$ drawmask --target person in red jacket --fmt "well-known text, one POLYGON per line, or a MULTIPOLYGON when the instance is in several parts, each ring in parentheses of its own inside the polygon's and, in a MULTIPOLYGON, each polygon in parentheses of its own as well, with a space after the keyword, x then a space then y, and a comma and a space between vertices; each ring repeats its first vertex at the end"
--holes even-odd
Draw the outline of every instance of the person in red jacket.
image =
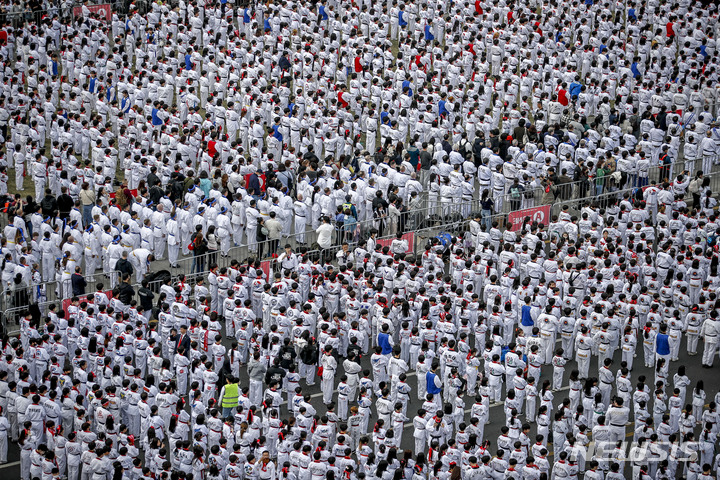
POLYGON ((566 83, 562 83, 558 91, 558 102, 562 104, 563 106, 567 106, 569 103, 567 92, 566 87, 567 89, 567 87, 566 83))
POLYGON ((347 108, 349 106, 349 102, 347 101, 349 97, 349 94, 345 91, 347 90, 345 86, 341 86, 338 91, 338 102, 343 108, 347 108))
POLYGON ((666 25, 666 34, 668 38, 674 38, 675 36, 674 28, 674 24, 675 16, 671 17, 666 25))

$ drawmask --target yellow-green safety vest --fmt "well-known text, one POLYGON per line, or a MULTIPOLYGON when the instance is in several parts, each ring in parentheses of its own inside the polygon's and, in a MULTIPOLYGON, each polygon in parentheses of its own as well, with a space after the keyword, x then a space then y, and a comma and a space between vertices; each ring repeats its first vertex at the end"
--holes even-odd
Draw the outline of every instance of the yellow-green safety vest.
POLYGON ((221 404, 223 408, 232 408, 238 406, 239 392, 239 388, 237 382, 232 384, 226 384, 224 393, 221 404))

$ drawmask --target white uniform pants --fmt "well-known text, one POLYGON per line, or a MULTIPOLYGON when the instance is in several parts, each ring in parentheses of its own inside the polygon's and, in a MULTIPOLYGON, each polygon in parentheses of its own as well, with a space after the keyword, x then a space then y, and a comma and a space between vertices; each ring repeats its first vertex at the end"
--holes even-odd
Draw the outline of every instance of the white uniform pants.
POLYGON ((702 365, 712 366, 717 348, 718 343, 717 341, 717 337, 713 337, 709 338, 706 335, 705 339, 705 343, 703 352, 702 365), (707 341, 711 339, 713 341, 707 341))
POLYGON ((16 186, 16 190, 20 191, 24 191, 23 180, 24 182, 23 172, 24 174, 24 164, 20 164, 16 166, 15 176, 16 186))
POLYGON ((159 237, 157 235, 154 239, 154 246, 153 253, 156 260, 162 259, 164 254, 166 242, 166 237, 159 237))
POLYGON ((242 243, 243 231, 243 226, 239 224, 233 224, 232 226, 233 230, 232 233, 233 237, 233 241, 235 245, 239 245, 242 243))
POLYGON ((174 245, 168 245, 168 253, 169 265, 173 265, 177 264, 177 260, 179 253, 180 247, 179 243, 174 245))
POLYGON ((250 379, 249 384, 249 399, 252 404, 257 405, 261 405, 262 393, 262 382, 257 380, 250 379))
POLYGON ((305 239, 306 219, 307 218, 299 216, 295 215, 295 230, 296 238, 297 242, 303 244, 305 243, 305 239))
POLYGON ((323 403, 328 404, 332 402, 334 382, 334 377, 330 375, 327 379, 325 373, 322 378, 321 387, 323 395, 323 403))

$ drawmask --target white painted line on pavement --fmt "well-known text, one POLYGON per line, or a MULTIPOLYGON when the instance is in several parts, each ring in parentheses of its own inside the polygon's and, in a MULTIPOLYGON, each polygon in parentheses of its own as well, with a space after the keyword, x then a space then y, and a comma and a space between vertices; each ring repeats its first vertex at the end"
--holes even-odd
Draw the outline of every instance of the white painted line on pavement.
POLYGON ((17 466, 21 464, 20 460, 15 462, 12 462, 0 465, 0 469, 3 469, 17 466))

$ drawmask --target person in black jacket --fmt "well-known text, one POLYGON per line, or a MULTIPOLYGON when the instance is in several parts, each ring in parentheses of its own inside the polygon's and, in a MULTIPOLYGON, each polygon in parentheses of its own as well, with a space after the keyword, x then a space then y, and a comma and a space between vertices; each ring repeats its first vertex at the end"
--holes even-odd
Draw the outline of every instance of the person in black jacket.
POLYGON ((60 220, 64 220, 70 217, 69 216, 70 212, 74 206, 74 201, 72 197, 67 193, 67 187, 63 186, 61 189, 61 195, 57 199, 58 216, 60 220))
POLYGON ((138 291, 138 295, 140 298, 140 304, 145 311, 152 311, 153 305, 154 294, 149 287, 149 283, 147 279, 142 279, 141 287, 138 291))
POLYGON ((287 372, 280 365, 280 358, 276 357, 273 361, 273 365, 268 369, 265 375, 265 384, 269 385, 272 383, 282 384, 282 379, 286 376, 287 372))
POLYGON ((58 209, 57 200, 50 189, 46 187, 45 191, 45 195, 40 203, 40 208, 42 212, 43 218, 47 217, 56 218, 58 209))
POLYGON ((313 385, 315 381, 315 367, 317 364, 319 356, 319 347, 314 337, 311 337, 309 331, 304 331, 301 338, 307 343, 302 348, 299 355, 301 360, 300 369, 300 375, 306 379, 308 385, 313 385))
POLYGON ((280 365, 283 369, 288 370, 295 363, 295 359, 297 355, 294 347, 292 346, 290 338, 285 338, 284 343, 279 352, 278 357, 280 360, 280 365))
POLYGON ((71 283, 73 296, 80 296, 85 294, 85 289, 87 285, 87 281, 83 275, 80 266, 75 266, 75 272, 71 276, 71 283))
POLYGON ((131 278, 129 274, 123 274, 121 282, 113 291, 113 296, 117 297, 119 301, 128 306, 134 297, 135 293, 134 288, 130 284, 130 278, 131 278))
POLYGON ((157 175, 157 167, 155 166, 151 166, 150 168, 150 172, 147 177, 146 179, 146 183, 148 187, 148 188, 152 189, 153 186, 158 185, 162 182, 161 181, 160 179, 157 175))
POLYGON ((187 325, 180 325, 180 333, 176 333, 175 329, 172 329, 170 337, 173 341, 175 348, 175 353, 180 353, 186 356, 190 355, 191 340, 187 332, 187 325))
POLYGON ((116 262, 115 270, 119 272, 121 276, 126 275, 133 275, 134 269, 131 263, 128 258, 128 254, 127 251, 123 251, 122 256, 123 257, 116 262))

